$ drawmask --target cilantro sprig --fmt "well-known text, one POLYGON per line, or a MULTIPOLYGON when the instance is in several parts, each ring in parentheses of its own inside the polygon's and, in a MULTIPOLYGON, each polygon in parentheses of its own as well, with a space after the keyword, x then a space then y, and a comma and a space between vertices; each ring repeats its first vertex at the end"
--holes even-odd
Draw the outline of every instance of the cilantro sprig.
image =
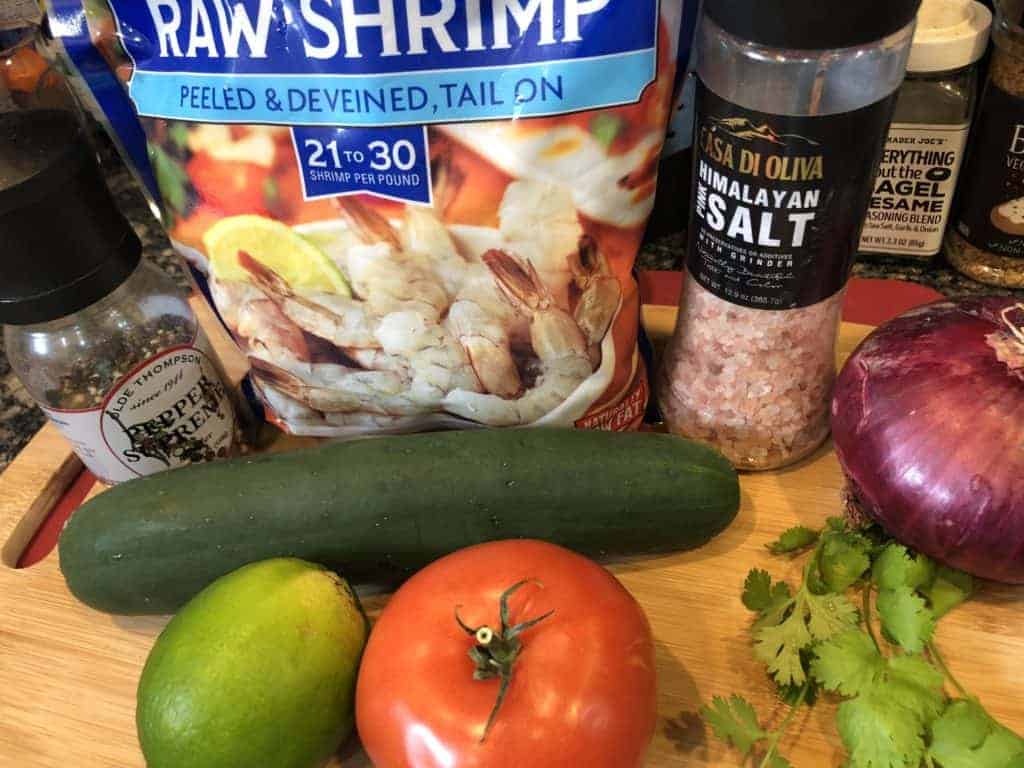
POLYGON ((757 568, 747 575, 741 600, 756 616, 752 628, 754 654, 763 664, 789 710, 775 729, 763 724, 753 706, 741 696, 715 697, 700 713, 715 734, 741 754, 742 764, 768 768, 786 768, 790 764, 777 749, 797 711, 823 693, 838 698, 837 729, 847 751, 848 768, 1024 768, 1024 740, 995 721, 955 679, 932 640, 938 620, 971 597, 974 587, 971 576, 943 567, 880 534, 876 529, 858 530, 841 519, 830 519, 822 532, 800 527, 789 529, 767 548, 774 554, 795 557, 810 552, 797 589, 757 568), (945 691, 947 682, 956 693, 951 697, 945 691), (859 609, 852 596, 859 595, 859 609))

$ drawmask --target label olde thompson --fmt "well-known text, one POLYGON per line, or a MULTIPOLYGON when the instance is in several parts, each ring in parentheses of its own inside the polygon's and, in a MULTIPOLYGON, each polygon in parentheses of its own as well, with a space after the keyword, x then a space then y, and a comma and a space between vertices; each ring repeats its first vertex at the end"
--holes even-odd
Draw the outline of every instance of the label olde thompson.
POLYGON ((182 346, 165 351, 145 362, 113 389, 99 408, 77 411, 46 409, 48 416, 73 444, 94 472, 105 482, 119 482, 197 461, 227 456, 235 441, 235 418, 232 404, 209 353, 208 341, 201 334, 193 346, 182 346))
POLYGON ((831 296, 845 284, 856 249, 855 237, 838 238, 836 232, 857 232, 873 177, 874 163, 882 147, 873 128, 889 118, 890 98, 851 113, 817 117, 777 116, 744 109, 722 99, 700 83, 693 222, 696 244, 688 258, 689 271, 703 286, 721 298, 750 308, 785 309, 814 304, 831 296))

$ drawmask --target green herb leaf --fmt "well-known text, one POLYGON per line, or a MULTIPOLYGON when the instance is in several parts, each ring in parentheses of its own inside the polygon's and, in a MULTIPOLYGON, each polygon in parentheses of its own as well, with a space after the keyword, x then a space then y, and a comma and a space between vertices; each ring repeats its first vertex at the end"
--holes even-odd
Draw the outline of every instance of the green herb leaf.
POLYGON ((933 761, 946 768, 1006 768, 1024 761, 1024 740, 992 719, 977 702, 969 700, 958 700, 949 705, 944 713, 931 725, 931 743, 929 754, 933 761))
POLYGON ((943 693, 943 675, 927 659, 919 655, 903 655, 889 658, 882 680, 882 693, 889 699, 912 712, 924 723, 931 721, 941 713, 945 703, 945 697, 943 693))
POLYGON ((840 735, 848 751, 850 768, 906 768, 919 765, 925 754, 925 746, 921 731, 921 723, 913 712, 888 699, 881 690, 874 688, 857 697, 846 701, 840 705, 837 715, 837 724, 840 735))
POLYGON ((820 641, 827 640, 849 628, 858 626, 859 614, 857 609, 849 599, 843 595, 829 594, 818 596, 805 591, 803 595, 808 614, 808 627, 813 638, 820 641))
POLYGON ((764 626, 755 633, 754 655, 767 666, 769 672, 779 685, 802 685, 806 679, 800 651, 811 644, 813 640, 805 622, 801 611, 794 611, 785 621, 775 626, 764 626))
MULTIPOLYGON (((885 538, 880 529, 853 530, 844 520, 832 518, 821 535, 802 527, 790 529, 768 548, 780 554, 798 551, 818 542, 796 593, 783 581, 775 582, 765 570, 752 570, 744 583, 743 604, 759 615, 753 625, 754 652, 778 687, 779 699, 793 707, 811 703, 821 688, 847 698, 839 706, 837 726, 847 752, 847 768, 1024 768, 1024 740, 994 721, 973 698, 950 705, 943 689, 945 665, 937 655, 934 662, 922 654, 932 638, 938 618, 970 597, 974 583, 969 576, 934 564, 931 560, 885 538), (885 656, 868 627, 864 632, 860 614, 846 592, 860 581, 868 598, 873 584, 878 587, 877 610, 884 636, 906 652, 885 656)), ((793 710, 778 730, 765 731, 749 703, 735 695, 728 701, 718 698, 701 712, 717 734, 763 767, 792 768, 773 748, 792 719, 793 710)))
POLYGON ((843 632, 817 646, 814 650, 815 657, 811 664, 811 673, 818 682, 828 690, 836 692, 848 697, 857 695, 869 689, 881 676, 885 668, 885 662, 870 639, 863 631, 852 629, 843 632))
POLYGON ((936 617, 940 618, 970 598, 974 590, 974 580, 969 574, 942 566, 938 570, 934 580, 926 589, 920 590, 925 594, 936 617))
POLYGON ((770 552, 775 555, 795 553, 806 549, 818 541, 819 533, 803 526, 797 526, 787 530, 774 542, 766 546, 770 552))
POLYGON ((755 612, 760 612, 766 609, 771 603, 771 587, 772 581, 770 576, 765 570, 753 569, 749 573, 745 581, 741 600, 746 608, 755 612))
POLYGON ((831 592, 843 592, 859 580, 871 566, 870 554, 871 544, 866 539, 858 534, 832 530, 824 535, 818 558, 818 565, 823 582, 831 592))
POLYGON ((935 617, 922 598, 909 587, 904 586, 894 589, 886 589, 879 592, 877 600, 877 607, 883 630, 889 638, 911 653, 920 653, 933 636, 935 625, 935 617))
POLYGON ((759 725, 755 710, 743 697, 733 694, 727 702, 723 697, 715 696, 710 705, 701 708, 700 714, 719 739, 735 747, 744 756, 748 755, 755 744, 769 735, 759 725))
POLYGON ((842 594, 813 595, 804 585, 796 596, 767 613, 755 624, 754 639, 754 653, 767 667, 769 672, 780 686, 801 685, 806 681, 805 663, 800 653, 817 641, 826 640, 843 631, 857 625, 859 617, 856 607, 842 594))
MULTIPOLYGON (((763 570, 755 569, 750 571, 744 584, 744 590, 742 596, 742 602, 749 610, 757 612, 763 615, 776 611, 791 600, 792 594, 787 583, 780 581, 773 584, 768 573, 763 570)), ((781 620, 781 616, 773 622, 777 623, 781 620)))
POLYGON ((901 587, 909 587, 913 589, 919 589, 931 583, 935 575, 935 564, 928 558, 919 554, 911 555, 907 548, 899 544, 893 543, 885 547, 876 559, 872 569, 872 579, 879 589, 895 589, 901 587))

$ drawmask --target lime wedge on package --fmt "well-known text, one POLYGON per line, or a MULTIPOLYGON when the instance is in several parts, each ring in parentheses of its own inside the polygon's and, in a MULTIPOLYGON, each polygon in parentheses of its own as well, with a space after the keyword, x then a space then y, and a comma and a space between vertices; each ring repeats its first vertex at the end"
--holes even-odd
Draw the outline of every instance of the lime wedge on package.
POLYGON ((210 271, 218 280, 248 282, 250 277, 238 262, 238 252, 243 251, 276 273, 295 291, 316 291, 351 296, 350 288, 343 274, 320 248, 281 222, 257 215, 242 215, 222 219, 206 232, 203 239, 210 262, 210 271))

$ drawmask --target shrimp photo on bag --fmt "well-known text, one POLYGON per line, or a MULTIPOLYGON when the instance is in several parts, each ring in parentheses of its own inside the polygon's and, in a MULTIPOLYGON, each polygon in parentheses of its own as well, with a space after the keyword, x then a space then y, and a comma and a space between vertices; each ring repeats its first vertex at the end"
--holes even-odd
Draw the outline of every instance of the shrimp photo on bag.
POLYGON ((330 437, 451 427, 572 426, 609 429, 636 429, 646 409, 649 385, 637 345, 640 300, 631 272, 654 200, 658 169, 676 81, 684 0, 520 0, 400 3, 393 0, 274 0, 50 0, 50 13, 87 22, 61 38, 69 63, 83 76, 83 92, 157 202, 172 242, 188 261, 251 366, 251 380, 270 420, 289 433, 330 437))

